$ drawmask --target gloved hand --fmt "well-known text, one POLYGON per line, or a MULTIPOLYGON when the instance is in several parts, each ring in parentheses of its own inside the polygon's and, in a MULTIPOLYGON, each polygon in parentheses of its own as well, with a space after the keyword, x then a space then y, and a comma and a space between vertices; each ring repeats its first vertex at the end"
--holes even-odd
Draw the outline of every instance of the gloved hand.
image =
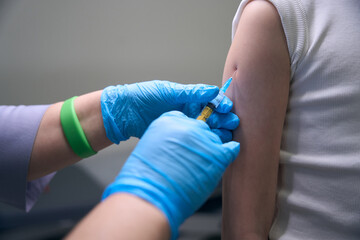
POLYGON ((142 198, 159 208, 167 218, 172 231, 172 238, 176 239, 178 227, 202 205, 217 185, 227 167, 238 155, 240 148, 240 144, 234 141, 223 144, 218 136, 212 132, 207 124, 201 121, 189 118, 179 111, 173 111, 164 114, 151 124, 128 159, 114 182, 108 186, 104 193, 103 198, 118 192, 126 192, 142 198))
MULTIPOLYGON (((157 118, 163 113, 173 110, 177 110, 181 111, 190 117, 196 118, 202 109, 202 106, 215 97, 219 91, 218 87, 204 84, 190 84, 186 85, 165 81, 153 81, 107 87, 103 91, 101 98, 101 106, 104 125, 107 136, 112 142, 118 144, 121 140, 126 140, 131 136, 140 138, 143 134, 151 122, 157 118)), ((231 130, 237 127, 239 120, 235 114, 231 113, 232 103, 230 99, 225 97, 215 113, 208 119, 208 123, 212 129, 216 129, 216 132, 224 142, 230 141, 232 138, 231 130)))

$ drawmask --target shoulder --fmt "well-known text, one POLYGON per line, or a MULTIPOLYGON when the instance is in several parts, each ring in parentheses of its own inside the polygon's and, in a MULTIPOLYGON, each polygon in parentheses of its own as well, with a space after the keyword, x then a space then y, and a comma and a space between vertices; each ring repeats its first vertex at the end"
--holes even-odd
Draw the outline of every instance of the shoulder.
POLYGON ((263 56, 274 57, 280 55, 289 58, 286 37, 283 28, 280 16, 275 6, 270 1, 262 0, 254 0, 252 1, 243 1, 241 4, 237 14, 239 15, 239 20, 233 40, 233 48, 238 48, 237 52, 247 52, 255 57, 259 60, 266 60, 263 56))
POLYGON ((300 0, 243 0, 240 4, 233 21, 232 32, 233 41, 238 41, 239 37, 235 35, 244 35, 244 31, 249 32, 262 36, 258 40, 262 40, 264 44, 276 44, 275 39, 281 36, 281 42, 287 46, 287 50, 291 60, 291 72, 292 76, 296 71, 297 67, 307 52, 309 45, 309 35, 307 15, 309 8, 308 4, 304 6, 304 1, 300 0))
POLYGON ((225 78, 232 75, 228 72, 232 69, 238 70, 241 74, 246 76, 241 77, 241 82, 250 82, 256 86, 262 85, 266 83, 272 82, 272 84, 281 79, 285 79, 289 82, 290 66, 290 59, 287 44, 280 17, 275 7, 269 1, 261 0, 254 0, 252 1, 245 1, 241 3, 246 5, 241 5, 240 17, 236 32, 227 58, 226 67, 224 72, 225 78))
POLYGON ((248 1, 245 5, 244 9, 244 13, 251 15, 256 15, 256 19, 263 20, 269 20, 273 19, 274 20, 278 19, 279 16, 277 10, 274 5, 270 1, 264 0, 251 0, 253 1, 248 1))
POLYGON ((241 15, 239 19, 239 23, 243 26, 256 30, 264 31, 266 30, 271 32, 268 33, 273 33, 274 30, 282 30, 281 20, 278 12, 274 5, 270 2, 265 0, 254 0, 252 1, 247 1, 243 3, 243 9, 241 15))

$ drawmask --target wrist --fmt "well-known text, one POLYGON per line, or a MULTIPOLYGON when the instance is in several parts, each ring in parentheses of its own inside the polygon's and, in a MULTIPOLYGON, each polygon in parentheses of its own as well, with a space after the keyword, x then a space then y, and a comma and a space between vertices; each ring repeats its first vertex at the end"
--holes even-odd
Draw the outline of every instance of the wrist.
POLYGON ((106 136, 106 135, 102 118, 100 100, 101 95, 102 91, 93 92, 80 96, 74 100, 74 104, 75 110, 83 130, 92 148, 96 151, 98 151, 112 144, 110 140, 106 136))
MULTIPOLYGON (((176 198, 172 197, 171 191, 166 190, 164 193, 164 188, 157 186, 159 185, 154 186, 150 180, 150 182, 146 180, 146 176, 142 178, 137 177, 126 174, 128 176, 122 176, 120 172, 120 174, 116 180, 106 188, 103 195, 102 199, 108 199, 114 195, 121 194, 126 194, 135 196, 150 204, 159 210, 166 218, 169 226, 170 226, 172 239, 176 239, 178 235, 178 229, 180 225, 184 220, 184 215, 187 215, 188 208, 185 208, 181 202, 176 198)), ((131 161, 131 159, 128 159, 127 162, 131 161)))
MULTIPOLYGON (((156 240, 165 239, 170 239, 171 234, 170 229, 166 216, 157 207, 141 198, 137 197, 136 195, 125 193, 117 193, 108 198, 107 201, 111 201, 115 204, 121 204, 120 208, 125 209, 124 211, 129 211, 131 215, 126 221, 130 222, 129 227, 131 227, 131 223, 133 223, 135 228, 141 227, 140 233, 135 233, 140 235, 135 239, 158 239, 156 240)), ((119 213, 123 215, 123 212, 119 213)))
POLYGON ((120 193, 121 194, 115 194, 99 204, 77 225, 66 239, 138 239, 161 240, 169 239, 170 235, 169 227, 165 217, 160 211, 150 204, 133 195, 120 193))

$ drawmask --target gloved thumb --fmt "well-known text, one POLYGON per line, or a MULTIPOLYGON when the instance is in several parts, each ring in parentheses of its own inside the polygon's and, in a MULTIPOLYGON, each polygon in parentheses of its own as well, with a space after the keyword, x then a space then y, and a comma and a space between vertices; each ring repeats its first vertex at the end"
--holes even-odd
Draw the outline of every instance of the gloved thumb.
POLYGON ((235 160, 238 155, 240 151, 240 143, 235 141, 230 141, 230 142, 223 144, 224 152, 225 150, 226 157, 227 158, 223 159, 225 164, 228 164, 225 166, 227 166, 235 160))
POLYGON ((160 117, 175 117, 187 119, 189 118, 182 112, 174 110, 175 111, 171 111, 163 113, 160 117))
POLYGON ((230 112, 233 106, 233 102, 226 96, 224 96, 224 98, 221 102, 220 104, 216 109, 217 112, 222 113, 226 113, 230 112))
POLYGON ((184 85, 184 88, 180 91, 179 91, 175 101, 176 101, 176 104, 195 103, 205 103, 210 101, 216 97, 219 92, 219 88, 217 86, 202 84, 187 84, 189 85, 184 85))

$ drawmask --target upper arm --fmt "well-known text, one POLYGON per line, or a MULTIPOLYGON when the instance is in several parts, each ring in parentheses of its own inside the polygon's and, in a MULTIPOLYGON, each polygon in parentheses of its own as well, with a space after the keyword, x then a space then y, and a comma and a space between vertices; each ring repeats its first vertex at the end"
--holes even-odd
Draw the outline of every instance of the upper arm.
POLYGON ((223 233, 225 238, 235 239, 252 233, 264 236, 268 233, 272 220, 275 202, 278 164, 281 138, 289 91, 290 73, 290 63, 288 50, 279 15, 274 6, 267 1, 251 1, 243 11, 226 61, 223 80, 233 76, 233 81, 227 93, 234 103, 234 112, 240 117, 240 127, 234 131, 234 140, 239 141, 241 145, 241 150, 239 156, 226 172, 224 179, 223 233))

